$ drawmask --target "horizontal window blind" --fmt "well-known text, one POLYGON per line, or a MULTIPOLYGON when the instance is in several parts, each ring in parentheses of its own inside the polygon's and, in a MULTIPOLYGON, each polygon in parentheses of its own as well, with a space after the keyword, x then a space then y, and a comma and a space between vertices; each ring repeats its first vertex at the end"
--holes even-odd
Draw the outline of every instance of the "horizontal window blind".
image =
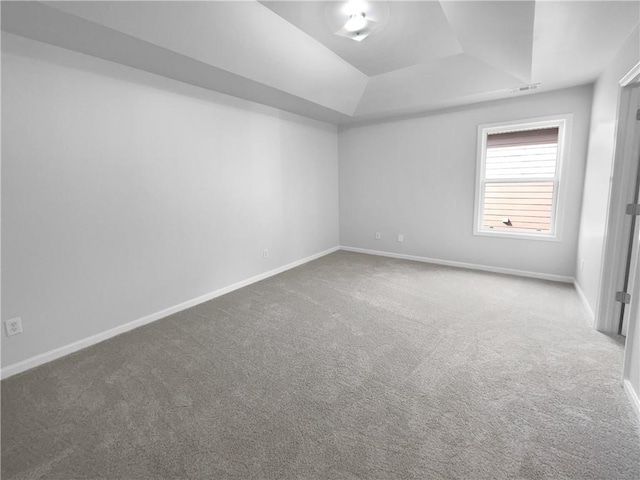
POLYGON ((487 134, 487 148, 510 146, 517 146, 541 144, 553 143, 557 143, 559 128, 556 127, 545 128, 526 130, 498 133, 487 134))
POLYGON ((558 127, 491 134, 487 135, 483 189, 484 199, 482 224, 484 228, 549 232, 551 228, 551 220, 553 208, 555 181, 557 173, 558 137, 558 127))

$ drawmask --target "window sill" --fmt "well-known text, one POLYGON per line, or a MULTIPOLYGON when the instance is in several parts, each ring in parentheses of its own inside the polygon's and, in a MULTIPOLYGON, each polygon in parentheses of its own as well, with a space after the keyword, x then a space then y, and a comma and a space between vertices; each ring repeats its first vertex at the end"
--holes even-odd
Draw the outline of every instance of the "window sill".
POLYGON ((481 230, 475 229, 473 235, 490 237, 507 238, 522 240, 546 241, 557 242, 561 241, 560 235, 544 234, 534 234, 521 232, 497 231, 481 230))

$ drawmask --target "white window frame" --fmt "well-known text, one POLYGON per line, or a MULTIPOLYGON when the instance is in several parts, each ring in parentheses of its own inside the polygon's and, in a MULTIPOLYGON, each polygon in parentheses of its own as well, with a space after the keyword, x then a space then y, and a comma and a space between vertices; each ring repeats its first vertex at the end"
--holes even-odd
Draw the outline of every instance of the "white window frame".
MULTIPOLYGON (((561 241, 565 201, 562 181, 563 173, 567 167, 572 119, 572 113, 552 116, 489 124, 478 125, 478 150, 476 170, 476 187, 473 235, 548 241, 561 241), (514 131, 535 129, 548 127, 558 127, 558 149, 556 165, 556 174, 553 179, 554 189, 550 228, 549 232, 536 232, 512 229, 491 228, 483 228, 482 224, 483 214, 485 183, 496 183, 494 179, 486 180, 485 174, 487 135, 514 131)), ((499 179, 497 183, 518 181, 514 179, 499 179)), ((541 181, 549 181, 549 179, 541 179, 541 181)))

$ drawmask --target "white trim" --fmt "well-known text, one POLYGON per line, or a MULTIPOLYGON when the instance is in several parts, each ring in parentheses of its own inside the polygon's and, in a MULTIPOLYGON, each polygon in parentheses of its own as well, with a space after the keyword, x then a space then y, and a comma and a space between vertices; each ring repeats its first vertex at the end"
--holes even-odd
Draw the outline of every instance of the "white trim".
POLYGON ((546 241, 557 242, 562 241, 560 237, 547 234, 542 234, 528 233, 521 231, 491 230, 483 229, 479 229, 473 232, 474 235, 481 236, 497 237, 517 239, 527 240, 546 241))
POLYGON ((3 367, 0 371, 0 378, 4 379, 75 352, 126 332, 213 299, 296 267, 337 251, 337 246, 321 252, 249 278, 198 297, 149 315, 100 333, 16 363, 3 367))
POLYGON ((623 382, 623 388, 627 395, 638 418, 640 421, 640 400, 631 383, 626 378, 623 382))
MULTIPOLYGON (((565 196, 562 179, 564 173, 568 167, 568 161, 573 119, 573 114, 567 113, 549 116, 479 125, 478 130, 475 194, 473 235, 483 236, 504 237, 508 238, 557 242, 562 240, 562 230, 564 214, 565 196), (485 179, 486 143, 487 134, 531 129, 558 126, 558 148, 556 164, 556 173, 553 179, 554 186, 550 233, 537 233, 520 230, 492 229, 481 228, 482 208, 484 204, 484 184, 489 181, 485 179)), ((521 180, 531 181, 530 177, 521 180)))
POLYGON ((640 61, 619 81, 620 87, 624 87, 634 83, 634 80, 640 80, 636 77, 640 77, 640 61))
POLYGON ((604 239, 600 269, 595 327, 600 332, 617 334, 620 311, 620 306, 615 300, 615 291, 622 290, 630 232, 630 223, 625 212, 625 204, 633 202, 637 164, 634 155, 636 129, 635 110, 631 105, 633 97, 639 93, 632 87, 620 88, 618 96, 618 111, 614 141, 614 146, 604 239))
POLYGON ((476 264, 438 259, 404 254, 365 249, 354 247, 344 246, 340 245, 340 250, 366 254, 394 258, 410 260, 426 263, 483 271, 547 280, 566 283, 573 283, 573 277, 535 272, 476 264))
POLYGON ((584 293, 581 288, 576 279, 573 279, 573 284, 579 298, 587 315, 588 318, 592 325, 596 324, 595 323, 595 316, 593 310, 590 305, 584 293))

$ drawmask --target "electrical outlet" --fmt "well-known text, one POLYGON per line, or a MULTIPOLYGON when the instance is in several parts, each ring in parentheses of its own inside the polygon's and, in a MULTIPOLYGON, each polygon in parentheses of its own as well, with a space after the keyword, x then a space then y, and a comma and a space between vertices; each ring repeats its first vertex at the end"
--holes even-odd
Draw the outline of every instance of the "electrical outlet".
POLYGON ((581 268, 581 272, 585 271, 584 270, 585 263, 584 259, 581 259, 580 268, 581 268))
POLYGON ((264 249, 263 252, 263 258, 268 258, 269 256, 269 251, 268 249, 264 249))
POLYGON ((381 238, 381 234, 380 232, 376 232, 375 234, 375 238, 376 240, 380 240, 381 238))
POLYGON ((7 336, 11 336, 22 333, 23 331, 22 327, 21 318, 18 317, 11 319, 5 321, 5 328, 7 336))
POLYGON ((404 238, 404 235, 402 234, 398 234, 397 237, 397 241, 399 242, 403 242, 404 238))

